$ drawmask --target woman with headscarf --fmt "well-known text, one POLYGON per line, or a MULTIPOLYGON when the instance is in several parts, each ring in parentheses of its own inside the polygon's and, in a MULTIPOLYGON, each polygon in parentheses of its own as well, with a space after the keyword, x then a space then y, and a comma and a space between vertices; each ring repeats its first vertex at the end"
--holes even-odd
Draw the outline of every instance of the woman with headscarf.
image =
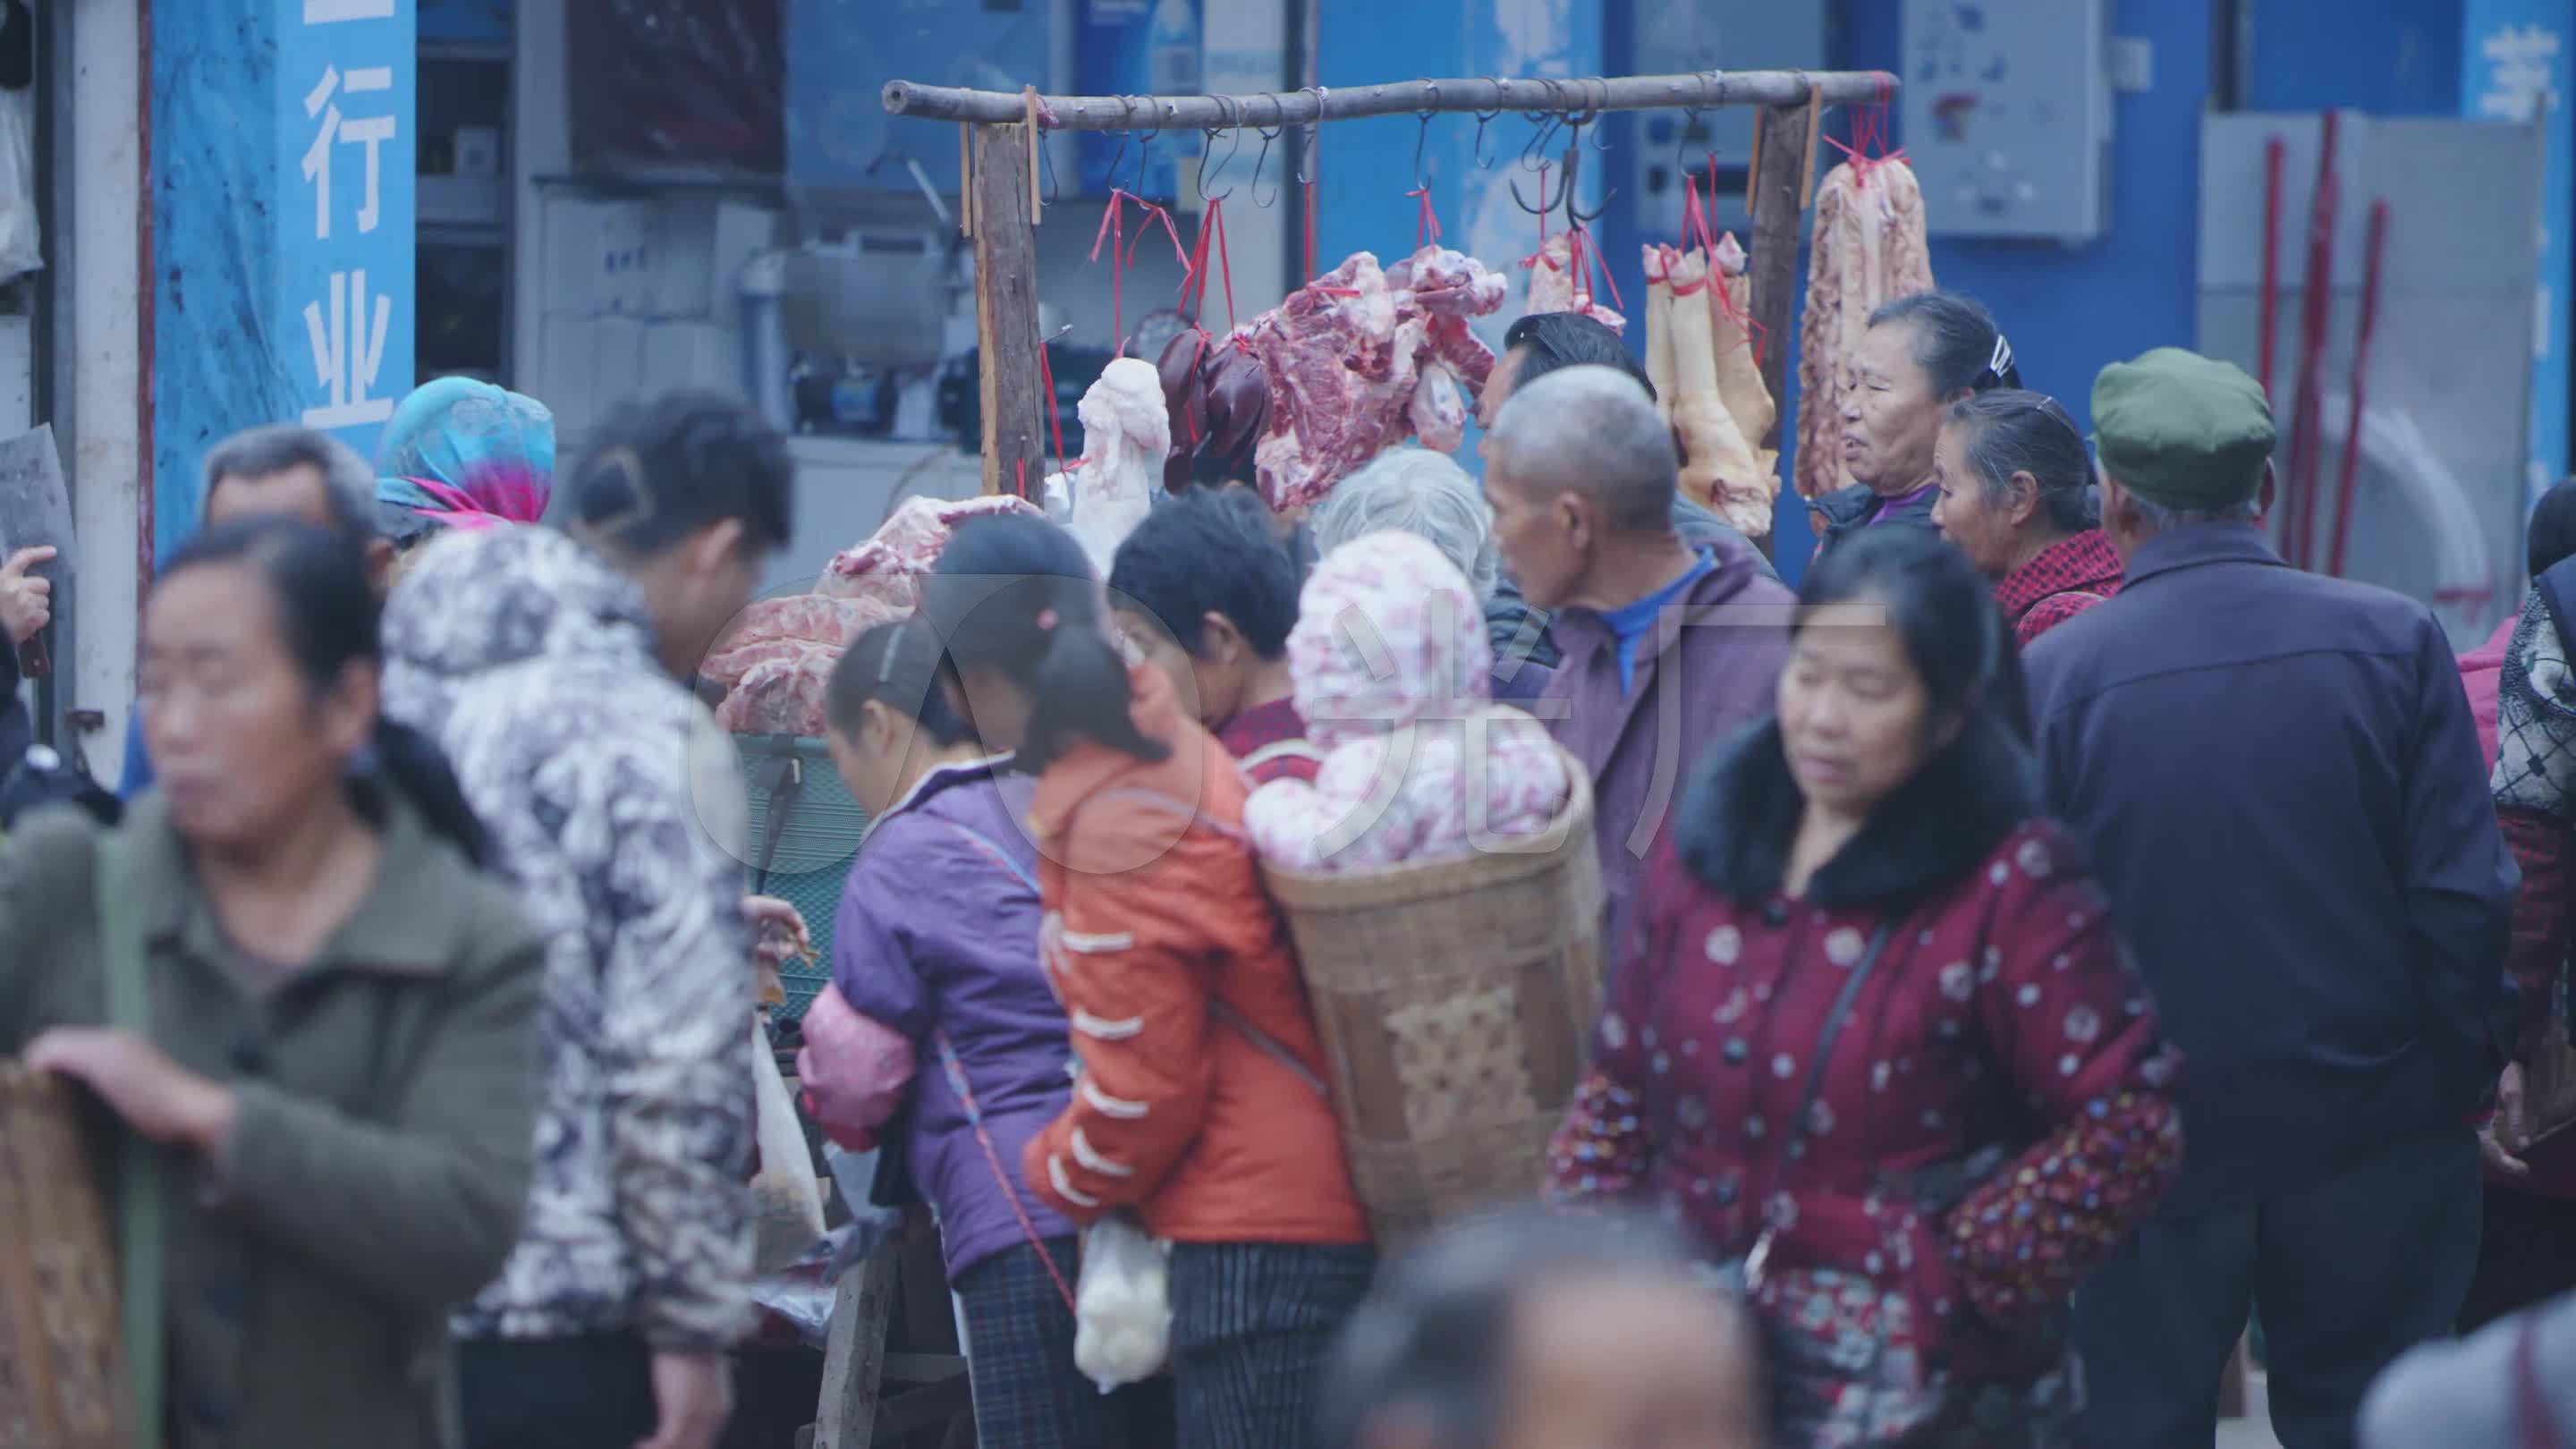
POLYGON ((533 523, 542 518, 550 498, 555 464, 555 426, 550 411, 536 400, 475 379, 449 376, 416 388, 394 411, 379 441, 377 499, 380 524, 404 556, 443 528, 477 530, 503 523, 533 523))

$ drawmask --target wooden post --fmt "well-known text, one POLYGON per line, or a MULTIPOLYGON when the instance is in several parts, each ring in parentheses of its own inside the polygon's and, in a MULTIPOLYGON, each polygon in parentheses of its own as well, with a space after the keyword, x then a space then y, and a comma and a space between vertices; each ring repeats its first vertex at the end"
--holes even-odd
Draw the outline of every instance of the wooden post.
POLYGON ((847 1270, 836 1288, 834 1307, 827 1338, 821 1396, 811 1449, 867 1449, 872 1442, 883 1390, 886 1343, 897 1290, 897 1266, 902 1250, 901 1236, 878 1245, 863 1262, 847 1270))
POLYGON ((1037 353, 1038 329, 1029 143, 1024 124, 977 125, 970 205, 973 213, 982 432, 982 493, 1038 492, 1044 475, 1043 431, 1053 399, 1043 398, 1037 353))
MULTIPOLYGON (((1758 118, 1760 170, 1755 179, 1749 279, 1752 294, 1750 314, 1763 336, 1762 379, 1775 400, 1785 399, 1786 366, 1793 329, 1799 324, 1796 303, 1804 170, 1809 169, 1809 106, 1765 107, 1758 118)), ((1777 446, 1787 413, 1783 407, 1769 439, 1753 440, 1756 447, 1777 446)), ((1783 456, 1783 472, 1794 478, 1794 459, 1783 456)))

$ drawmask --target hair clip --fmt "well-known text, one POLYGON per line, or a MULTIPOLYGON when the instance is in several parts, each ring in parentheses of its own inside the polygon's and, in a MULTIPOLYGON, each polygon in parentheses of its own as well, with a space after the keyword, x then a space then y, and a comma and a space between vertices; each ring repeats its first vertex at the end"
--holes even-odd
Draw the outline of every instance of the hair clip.
POLYGON ((1988 365, 1988 372, 2000 382, 2014 367, 2014 355, 2007 339, 1999 331, 1988 365))
POLYGON ((902 630, 899 626, 888 631, 877 674, 877 684, 882 687, 890 683, 902 630))

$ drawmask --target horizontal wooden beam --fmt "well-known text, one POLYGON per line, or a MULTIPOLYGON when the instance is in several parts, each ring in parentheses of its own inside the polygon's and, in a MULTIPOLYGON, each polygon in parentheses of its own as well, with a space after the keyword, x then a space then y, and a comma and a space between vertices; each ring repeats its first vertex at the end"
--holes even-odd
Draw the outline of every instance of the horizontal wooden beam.
MULTIPOLYGON (((1038 100, 1040 119, 1051 129, 1093 131, 1266 127, 1398 114, 1511 112, 1573 114, 1589 112, 1755 105, 1804 105, 1816 94, 1828 105, 1864 105, 1893 96, 1898 81, 1886 72, 1817 72, 1770 70, 1601 78, 1519 79, 1474 78, 1408 81, 1350 87, 1230 96, 1042 96, 1038 100)), ((1025 120, 1026 94, 935 86, 900 79, 886 83, 882 95, 885 110, 897 116, 1000 124, 1025 120)))

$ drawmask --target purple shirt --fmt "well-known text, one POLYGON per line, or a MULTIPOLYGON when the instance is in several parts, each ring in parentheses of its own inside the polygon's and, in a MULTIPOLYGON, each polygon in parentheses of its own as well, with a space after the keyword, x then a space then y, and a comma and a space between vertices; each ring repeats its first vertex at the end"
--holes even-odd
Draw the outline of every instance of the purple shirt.
POLYGON ((1027 1238, 940 1059, 938 1040, 943 1032, 955 1049, 1012 1193, 1043 1237, 1071 1236, 1076 1230, 1017 1180, 1023 1147, 1066 1107, 1070 1093, 1068 1025, 1038 960, 1037 851, 1022 824, 1035 784, 1025 776, 996 775, 991 762, 937 768, 873 826, 854 863, 835 922, 833 981, 851 1007, 910 1038, 920 1067, 906 1116, 896 1119, 907 1135, 913 1177, 939 1214, 949 1279, 1027 1238))
POLYGON ((1869 525, 1875 525, 1885 520, 1891 512, 1906 509, 1922 503, 1937 491, 1938 483, 1926 483, 1904 494, 1882 498, 1867 521, 1869 525))

